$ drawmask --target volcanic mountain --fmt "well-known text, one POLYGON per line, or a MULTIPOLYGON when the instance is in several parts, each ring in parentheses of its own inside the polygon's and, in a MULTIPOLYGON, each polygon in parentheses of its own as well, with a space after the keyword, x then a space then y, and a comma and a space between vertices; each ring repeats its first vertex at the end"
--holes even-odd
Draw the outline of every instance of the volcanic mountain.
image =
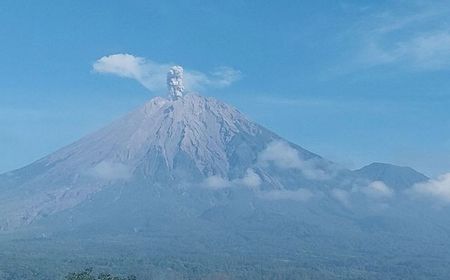
POLYGON ((183 94, 182 73, 179 67, 174 67, 168 80, 170 98, 157 97, 110 125, 64 148, 21 169, 10 172, 1 177, 3 185, 0 194, 0 210, 6 214, 1 217, 0 224, 3 230, 19 227, 33 222, 43 217, 72 208, 109 187, 122 184, 142 184, 150 187, 163 184, 166 188, 222 188, 234 185, 259 190, 287 190, 298 189, 301 185, 315 186, 322 185, 338 171, 333 164, 306 150, 282 139, 277 135, 261 126, 250 121, 236 109, 216 99, 192 94, 183 94))
POLYGON ((411 169, 384 164, 373 164, 356 171, 350 171, 294 144, 248 119, 236 109, 214 98, 185 93, 183 82, 183 68, 176 66, 168 74, 169 97, 155 97, 139 108, 104 128, 27 166, 0 176, 0 275, 16 275, 18 265, 11 256, 16 256, 21 267, 33 268, 31 273, 23 272, 18 279, 52 279, 76 265, 104 267, 107 262, 121 271, 135 273, 140 270, 142 277, 147 277, 150 270, 160 273, 160 279, 173 279, 164 275, 170 270, 176 280, 191 274, 195 280, 212 271, 222 270, 232 279, 251 279, 259 275, 252 262, 266 265, 268 279, 298 279, 298 274, 313 279, 384 279, 388 270, 393 280, 428 274, 416 264, 404 272, 404 262, 433 264, 444 276, 447 271, 450 225, 445 219, 445 211, 438 212, 410 199, 407 191, 411 186, 429 178, 411 169), (203 270, 191 270, 195 259, 203 270), (52 275, 53 264, 62 268, 52 275), (398 259, 393 260, 390 254, 396 254, 398 259))

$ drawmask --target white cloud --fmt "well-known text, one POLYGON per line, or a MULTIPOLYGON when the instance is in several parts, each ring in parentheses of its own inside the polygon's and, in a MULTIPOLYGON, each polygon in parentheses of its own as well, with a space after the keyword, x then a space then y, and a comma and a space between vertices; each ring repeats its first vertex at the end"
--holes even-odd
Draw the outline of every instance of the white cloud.
POLYGON ((229 86, 241 78, 241 72, 230 67, 225 67, 223 66, 218 68, 208 75, 204 73, 196 71, 185 71, 185 84, 188 89, 200 90, 206 87, 213 87, 220 88, 229 86))
POLYGON ((208 177, 203 181, 203 186, 207 188, 214 189, 220 189, 225 188, 233 186, 232 185, 231 181, 228 180, 216 175, 208 177))
POLYGON ((214 78, 212 79, 212 83, 219 87, 225 87, 229 86, 233 83, 241 79, 242 75, 243 74, 239 71, 230 67, 224 66, 215 69, 211 74, 214 78))
POLYGON ((288 190, 277 190, 261 192, 257 195, 261 198, 267 200, 289 200, 305 202, 312 198, 314 195, 310 190, 302 188, 299 189, 294 191, 288 190))
POLYGON ((426 33, 416 34, 409 38, 397 41, 388 45, 383 45, 378 39, 374 39, 368 43, 360 58, 362 62, 366 63, 367 65, 372 66, 400 63, 418 70, 439 70, 450 66, 450 31, 444 30, 426 33))
POLYGON ((292 147, 287 143, 283 141, 273 141, 259 154, 258 159, 259 164, 265 165, 272 163, 276 166, 283 169, 296 169, 302 172, 304 176, 310 179, 321 180, 329 179, 333 174, 331 174, 330 170, 326 170, 319 165, 324 162, 322 162, 318 159, 314 158, 310 159, 303 159, 298 151, 292 147))
MULTIPOLYGON (((138 57, 128 54, 112 54, 114 55, 105 56, 97 60, 93 65, 94 72, 108 74, 116 75, 120 77, 134 79, 149 90, 153 92, 160 93, 166 91, 166 75, 169 69, 173 65, 169 63, 158 63, 142 57, 138 57)), ((185 79, 184 84, 188 90, 201 90, 208 87, 218 88, 228 86, 240 79, 241 73, 233 68, 227 67, 220 67, 209 74, 197 71, 185 70, 184 77, 185 79)))
POLYGON ((223 178, 220 176, 210 176, 204 180, 202 186, 209 189, 217 190, 225 188, 240 187, 244 187, 252 189, 256 191, 256 195, 260 198, 266 200, 290 200, 294 201, 305 202, 309 200, 314 197, 314 193, 309 190, 305 188, 300 188, 296 190, 282 190, 260 191, 259 187, 262 183, 262 179, 253 169, 249 168, 243 177, 238 179, 230 180, 223 178))
POLYGON ((333 188, 330 193, 332 197, 346 207, 350 207, 350 194, 348 191, 341 189, 337 188, 333 188))
POLYGON ((275 163, 278 167, 288 169, 290 168, 299 169, 302 167, 303 163, 297 150, 291 147, 288 143, 281 141, 274 141, 267 146, 259 155, 259 159, 262 163, 271 162, 275 163))
POLYGON ((371 198, 379 199, 384 198, 389 198, 393 196, 395 192, 384 183, 380 181, 374 181, 369 184, 361 190, 364 194, 371 198))
POLYGON ((235 185, 241 185, 246 187, 253 188, 255 189, 261 185, 262 181, 259 175, 252 169, 248 169, 244 177, 233 181, 235 185))
POLYGON ((333 198, 347 208, 351 208, 351 202, 352 196, 358 193, 362 193, 372 200, 367 206, 379 209, 382 205, 384 209, 388 204, 380 202, 387 201, 383 199, 393 198, 395 192, 384 183, 380 181, 374 181, 372 182, 366 182, 363 186, 359 185, 355 185, 351 190, 347 190, 339 188, 334 188, 330 190, 330 194, 332 198, 333 198))
POLYGON ((90 175, 94 177, 106 180, 110 180, 129 179, 132 175, 132 173, 129 167, 121 163, 113 162, 102 161, 91 169, 89 172, 90 175))
POLYGON ((216 175, 208 177, 204 180, 202 185, 207 188, 214 189, 219 189, 233 187, 239 187, 241 186, 253 189, 257 189, 261 185, 262 181, 260 177, 253 169, 249 168, 243 177, 238 179, 230 180, 221 177, 216 175))
POLYGON ((102 57, 93 64, 93 70, 98 73, 112 74, 121 77, 133 79, 137 81, 151 91, 159 92, 166 87, 166 75, 170 67, 170 64, 160 64, 144 58, 135 56, 128 54, 116 54, 102 57))
POLYGON ((350 50, 348 57, 334 70, 340 73, 345 73, 378 66, 389 66, 404 70, 425 71, 446 69, 450 67, 450 25, 447 19, 450 14, 450 10, 447 4, 433 2, 432 4, 425 1, 420 4, 416 0, 401 5, 401 9, 392 7, 387 10, 361 15, 360 21, 356 22, 353 28, 347 29, 339 35, 342 40, 342 36, 349 38, 344 42, 351 42, 344 47, 350 50))
POLYGON ((411 191, 415 194, 422 197, 437 199, 439 201, 445 203, 450 203, 450 172, 442 175, 435 179, 430 179, 429 181, 415 184, 412 188, 411 191))

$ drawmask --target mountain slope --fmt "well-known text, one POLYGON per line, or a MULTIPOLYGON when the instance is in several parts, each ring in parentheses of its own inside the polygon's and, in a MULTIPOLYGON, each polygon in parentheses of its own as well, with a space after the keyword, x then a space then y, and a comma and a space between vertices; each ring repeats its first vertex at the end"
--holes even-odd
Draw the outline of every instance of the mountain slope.
POLYGON ((381 163, 373 163, 360 169, 354 171, 357 175, 361 177, 366 178, 372 181, 382 181, 389 186, 398 189, 406 189, 412 187, 416 183, 422 182, 430 179, 426 176, 409 167, 405 167, 397 166, 391 164, 381 163))

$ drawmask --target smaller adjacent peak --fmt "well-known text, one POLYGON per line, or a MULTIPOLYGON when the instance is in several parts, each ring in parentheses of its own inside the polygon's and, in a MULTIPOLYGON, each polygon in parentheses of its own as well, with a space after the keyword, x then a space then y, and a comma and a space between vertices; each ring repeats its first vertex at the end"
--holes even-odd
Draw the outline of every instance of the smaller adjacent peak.
POLYGON ((429 178, 423 174, 417 171, 410 167, 403 166, 399 166, 385 163, 375 162, 354 171, 357 175, 370 180, 375 181, 382 181, 388 185, 397 189, 405 189, 410 187, 416 183, 422 182, 428 180, 429 178))
POLYGON ((177 65, 170 68, 169 72, 167 74, 167 84, 169 92, 169 97, 173 100, 175 100, 181 97, 183 97, 184 93, 183 76, 183 72, 184 72, 182 67, 177 65))

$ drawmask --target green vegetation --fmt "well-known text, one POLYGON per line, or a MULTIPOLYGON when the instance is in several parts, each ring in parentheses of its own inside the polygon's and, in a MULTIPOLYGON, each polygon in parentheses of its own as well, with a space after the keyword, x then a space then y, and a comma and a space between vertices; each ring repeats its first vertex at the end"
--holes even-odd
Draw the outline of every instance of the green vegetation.
POLYGON ((93 268, 89 268, 77 273, 69 273, 65 278, 65 280, 134 280, 138 279, 134 276, 128 276, 123 278, 118 276, 114 276, 108 273, 101 273, 96 276, 93 273, 93 268))

